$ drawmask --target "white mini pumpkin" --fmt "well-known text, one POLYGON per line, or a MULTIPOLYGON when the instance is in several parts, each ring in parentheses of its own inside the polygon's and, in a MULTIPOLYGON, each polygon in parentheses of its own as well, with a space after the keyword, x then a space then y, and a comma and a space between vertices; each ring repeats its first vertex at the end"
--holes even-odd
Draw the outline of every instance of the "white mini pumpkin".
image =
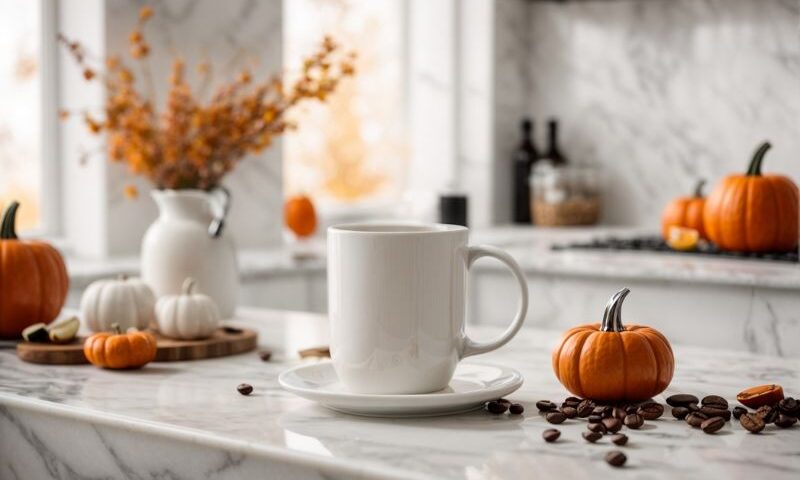
POLYGON ((187 278, 184 282, 181 294, 163 296, 156 303, 156 317, 159 330, 164 336, 186 340, 207 338, 218 328, 221 322, 221 316, 216 304, 209 296, 199 293, 194 293, 195 279, 187 278))
POLYGON ((114 279, 100 280, 92 283, 82 295, 80 308, 85 325, 94 332, 111 331, 113 324, 118 324, 121 330, 125 331, 129 328, 145 329, 156 320, 154 310, 156 300, 154 294, 147 284, 137 278, 128 278, 124 275, 114 279))

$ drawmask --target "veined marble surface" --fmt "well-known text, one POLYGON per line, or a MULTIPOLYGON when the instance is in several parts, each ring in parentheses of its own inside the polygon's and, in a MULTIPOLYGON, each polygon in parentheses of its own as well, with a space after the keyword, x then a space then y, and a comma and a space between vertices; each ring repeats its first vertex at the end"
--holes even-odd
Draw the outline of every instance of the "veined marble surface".
MULTIPOLYGON (((584 421, 571 420, 559 426, 563 436, 556 445, 543 442, 540 432, 552 426, 536 413, 535 402, 540 399, 560 400, 568 395, 551 374, 549 355, 559 333, 537 329, 525 330, 506 347, 481 359, 512 366, 525 374, 525 385, 510 398, 527 406, 524 417, 495 416, 479 411, 455 416, 420 419, 369 419, 332 412, 280 390, 276 378, 282 370, 298 363, 297 349, 326 343, 327 333, 325 318, 306 314, 243 310, 235 323, 259 329, 261 347, 275 351, 272 362, 262 363, 255 353, 197 362, 156 363, 136 371, 107 371, 88 366, 45 366, 22 363, 8 349, 0 353, 0 478, 240 478, 270 475, 280 478, 427 478, 434 479, 602 478, 609 475, 645 479, 668 478, 793 479, 800 475, 800 426, 784 431, 771 426, 761 435, 748 434, 736 423, 727 424, 717 435, 707 435, 667 415, 638 431, 627 431, 631 441, 623 449, 630 459, 624 469, 612 470, 601 457, 612 448, 607 438, 589 445, 580 438, 584 421), (244 381, 256 387, 249 398, 238 394, 235 386, 244 381)), ((781 383, 789 395, 800 393, 800 361, 732 352, 676 347, 676 374, 667 393, 719 394, 731 401, 743 387, 770 382, 781 383)), ((483 338, 497 334, 497 329, 483 327, 470 330, 483 338)))

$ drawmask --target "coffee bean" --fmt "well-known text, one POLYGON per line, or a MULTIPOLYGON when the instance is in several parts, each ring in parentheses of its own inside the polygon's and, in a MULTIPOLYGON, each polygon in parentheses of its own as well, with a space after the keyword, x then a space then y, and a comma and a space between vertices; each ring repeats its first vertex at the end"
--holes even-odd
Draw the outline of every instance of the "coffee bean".
POLYGON ((662 416, 664 411, 664 406, 656 402, 647 402, 640 405, 637 411, 638 414, 642 416, 646 420, 653 420, 658 418, 662 416))
POLYGON ((501 399, 497 399, 497 403, 498 402, 502 403, 510 407, 510 405, 513 403, 508 400, 504 398, 499 398, 501 399))
POLYGON ((623 452, 619 451, 611 451, 606 454, 605 459, 608 464, 615 467, 619 467, 623 466, 626 462, 627 458, 623 452))
POLYGON ((545 418, 549 423, 554 424, 560 424, 564 422, 567 418, 562 412, 558 411, 548 412, 545 416, 545 418))
POLYGON ((605 426, 608 433, 617 433, 621 429, 622 425, 622 421, 615 417, 611 417, 603 419, 602 424, 605 426))
POLYGON ((751 433, 759 433, 765 428, 765 424, 762 418, 756 414, 752 413, 746 413, 741 416, 739 420, 741 425, 751 433))
POLYGON ((602 438, 603 434, 598 432, 589 431, 585 431, 583 432, 582 433, 582 437, 587 441, 591 443, 594 443, 601 438, 602 438))
POLYGON ((573 407, 568 406, 562 408, 561 411, 567 418, 571 419, 577 417, 577 410, 573 407))
POLYGON ((733 412, 732 413, 734 418, 738 420, 742 415, 748 412, 746 408, 738 406, 737 406, 733 408, 733 412))
POLYGON ((594 407, 593 403, 590 399, 585 399, 579 403, 576 409, 579 418, 585 418, 591 415, 594 407))
POLYGON ((579 405, 581 400, 576 397, 568 397, 562 404, 561 406, 562 408, 566 407, 570 407, 575 408, 579 405))
POLYGON ((696 404, 700 402, 697 397, 693 395, 689 394, 676 394, 669 396, 666 400, 667 404, 673 407, 688 407, 688 405, 693 403, 696 404))
POLYGON ((518 403, 512 403, 509 407, 509 413, 515 415, 519 415, 523 413, 524 411, 524 406, 518 403))
POLYGON ((263 350, 258 352, 259 357, 263 362, 267 362, 271 359, 272 353, 271 351, 267 350, 263 350))
POLYGON ((565 402, 575 403, 575 405, 579 404, 583 399, 574 396, 570 396, 565 399, 565 402))
POLYGON ((495 400, 486 403, 486 410, 491 413, 497 415, 503 414, 508 410, 508 406, 506 403, 495 400))
POLYGON ((644 423, 644 418, 640 415, 635 413, 626 416, 624 422, 627 427, 633 429, 639 429, 644 423))
POLYGON ((607 407, 605 406, 597 406, 593 409, 592 414, 594 415, 598 415, 603 416, 605 412, 607 407))
POLYGON ((704 406, 699 410, 709 418, 714 417, 721 417, 725 419, 725 421, 729 421, 731 417, 731 412, 727 409, 721 409, 708 406, 704 406))
POLYGON ((625 408, 619 407, 615 407, 613 411, 613 417, 614 417, 622 421, 627 415, 625 408))
POLYGON ((607 433, 607 430, 606 426, 602 423, 591 423, 587 425, 587 429, 592 432, 603 434, 607 433))
POLYGON ((710 434, 714 433, 721 429, 724 425, 726 421, 723 417, 713 417, 705 420, 701 423, 700 427, 705 433, 710 434))
POLYGON ((696 412, 700 411, 700 407, 696 403, 692 403, 687 406, 690 412, 696 412))
POLYGON ((602 416, 592 414, 594 415, 590 415, 587 419, 589 423, 599 423, 603 420, 602 416))
POLYGON ((774 421, 775 425, 781 428, 789 428, 793 426, 799 420, 795 417, 790 415, 780 414, 777 420, 774 421))
POLYGON ((679 419, 685 419, 686 417, 690 412, 690 410, 686 407, 678 406, 672 408, 671 412, 674 418, 679 419))
POLYGON ((253 386, 245 383, 242 383, 237 386, 237 391, 241 394, 246 396, 253 392, 253 386))
POLYGON ((539 411, 545 411, 543 412, 555 410, 557 407, 554 403, 548 400, 541 400, 536 402, 536 407, 537 407, 539 411))
POLYGON ((621 433, 617 434, 616 434, 611 437, 611 441, 615 444, 619 446, 623 446, 627 444, 628 440, 628 439, 627 435, 621 433))
POLYGON ((779 401, 778 406, 779 410, 783 413, 787 415, 791 415, 797 417, 800 413, 800 402, 794 398, 790 397, 787 397, 779 401))
POLYGON ((702 406, 706 406, 714 408, 723 409, 728 409, 728 402, 723 397, 716 395, 709 395, 705 397, 701 401, 702 406))
POLYGON ((685 420, 691 426, 697 428, 708 418, 705 415, 699 412, 693 412, 688 415, 685 420))
POLYGON ((777 408, 767 405, 765 405, 758 408, 755 413, 763 420, 765 424, 769 424, 774 423, 777 418, 779 414, 777 408))
POLYGON ((547 442, 550 443, 555 442, 560 436, 560 431, 556 429, 546 429, 542 434, 543 439, 547 442))

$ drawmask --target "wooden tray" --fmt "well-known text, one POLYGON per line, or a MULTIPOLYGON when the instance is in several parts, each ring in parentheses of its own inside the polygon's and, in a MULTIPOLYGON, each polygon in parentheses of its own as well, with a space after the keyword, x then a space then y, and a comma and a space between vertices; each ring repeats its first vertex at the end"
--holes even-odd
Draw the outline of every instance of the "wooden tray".
MULTIPOLYGON (((257 344, 257 332, 247 329, 229 329, 220 328, 209 338, 201 340, 177 340, 164 337, 157 333, 153 332, 157 338, 158 348, 155 361, 159 362, 193 360, 227 356, 245 352, 255 349, 257 344)), ((83 352, 83 343, 86 338, 80 337, 73 342, 61 345, 26 342, 19 342, 16 348, 18 357, 27 362, 42 364, 83 364, 88 363, 83 352)))

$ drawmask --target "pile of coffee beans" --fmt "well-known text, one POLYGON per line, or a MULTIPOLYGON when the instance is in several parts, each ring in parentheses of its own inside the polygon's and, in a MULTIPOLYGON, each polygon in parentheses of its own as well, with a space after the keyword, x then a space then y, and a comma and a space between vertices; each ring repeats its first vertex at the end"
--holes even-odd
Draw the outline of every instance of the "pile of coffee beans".
POLYGON ((500 399, 487 402, 484 405, 484 409, 493 414, 500 415, 507 412, 512 415, 521 415, 524 411, 524 405, 517 403, 513 403, 504 398, 500 398, 500 399))
POLYGON ((736 406, 730 409, 728 402, 719 395, 708 395, 700 399, 692 394, 676 394, 668 397, 665 402, 672 407, 672 416, 679 420, 683 420, 692 427, 699 428, 705 433, 712 434, 720 430, 732 418, 738 420, 741 426, 751 433, 759 433, 768 425, 773 424, 780 428, 790 428, 796 424, 800 415, 800 402, 792 397, 787 397, 772 405, 764 405, 753 411, 741 406, 736 406))

